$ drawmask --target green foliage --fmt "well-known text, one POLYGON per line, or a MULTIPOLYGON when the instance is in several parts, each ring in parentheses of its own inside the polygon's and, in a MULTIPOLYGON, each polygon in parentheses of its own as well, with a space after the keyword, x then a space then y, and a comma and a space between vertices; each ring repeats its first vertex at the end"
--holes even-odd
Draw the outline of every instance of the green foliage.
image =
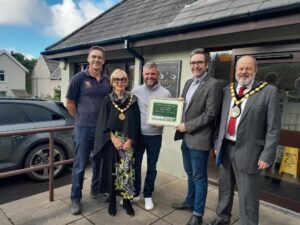
POLYGON ((61 101, 61 87, 59 86, 57 87, 55 87, 53 91, 54 91, 54 94, 52 100, 61 101))
POLYGON ((28 93, 32 93, 32 85, 31 80, 32 72, 37 61, 37 59, 36 58, 32 59, 27 59, 22 53, 18 53, 16 52, 11 55, 18 61, 26 68, 28 69, 28 72, 26 74, 26 90, 28 93))

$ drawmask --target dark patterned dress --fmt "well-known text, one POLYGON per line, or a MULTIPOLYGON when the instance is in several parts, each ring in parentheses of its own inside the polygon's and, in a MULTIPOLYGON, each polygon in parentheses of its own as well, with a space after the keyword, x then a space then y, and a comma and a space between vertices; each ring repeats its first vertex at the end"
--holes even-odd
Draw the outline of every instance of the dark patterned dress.
MULTIPOLYGON (((115 190, 119 191, 120 196, 125 199, 132 199, 134 194, 134 171, 133 166, 134 162, 133 157, 134 150, 132 148, 129 150, 118 150, 119 159, 118 160, 115 164, 115 171, 114 175, 115 181, 114 179, 115 190)), ((118 132, 114 132, 114 135, 120 139, 123 143, 127 141, 129 139, 122 133, 118 132)))

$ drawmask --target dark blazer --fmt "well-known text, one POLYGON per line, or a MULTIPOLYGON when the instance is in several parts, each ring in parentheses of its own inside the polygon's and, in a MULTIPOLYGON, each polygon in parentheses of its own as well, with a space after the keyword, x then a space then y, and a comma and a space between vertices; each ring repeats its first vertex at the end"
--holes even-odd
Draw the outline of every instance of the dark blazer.
MULTIPOLYGON (((270 85, 268 85, 261 90, 248 98, 244 109, 242 112, 240 121, 236 131, 237 135, 235 149, 235 156, 237 168, 240 172, 251 174, 255 174, 259 173, 257 164, 259 159, 269 164, 272 164, 275 158, 281 127, 281 120, 279 98, 279 94, 277 88, 270 85)), ((220 126, 215 145, 217 152, 217 165, 223 164, 226 168, 225 160, 223 160, 226 155, 222 150, 225 134, 231 100, 230 90, 228 86, 223 89, 223 99, 221 119, 220 126)), ((253 87, 259 86, 261 82, 254 82, 253 87)))
MULTIPOLYGON (((204 79, 199 85, 191 99, 186 111, 184 114, 185 118, 184 121, 187 132, 183 133, 176 131, 175 136, 175 140, 178 140, 184 138, 185 142, 190 149, 203 150, 211 150, 213 146, 213 136, 215 125, 215 121, 219 112, 221 106, 222 98, 222 88, 217 80, 207 75, 204 79)), ((194 79, 189 79, 185 84, 183 91, 182 96, 185 99, 188 90, 194 79)))

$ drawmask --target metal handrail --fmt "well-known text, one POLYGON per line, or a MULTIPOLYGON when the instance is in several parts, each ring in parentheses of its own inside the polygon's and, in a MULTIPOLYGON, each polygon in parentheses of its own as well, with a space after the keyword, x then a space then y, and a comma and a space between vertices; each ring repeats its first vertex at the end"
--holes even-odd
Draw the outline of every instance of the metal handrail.
POLYGON ((4 172, 0 173, 0 179, 13 176, 27 173, 39 170, 48 168, 49 170, 49 202, 54 201, 54 187, 53 183, 54 179, 54 166, 71 164, 73 161, 73 159, 63 160, 54 163, 54 132, 59 131, 70 130, 74 128, 73 124, 68 126, 64 126, 48 128, 40 128, 27 130, 17 131, 0 132, 0 137, 15 135, 21 135, 39 133, 49 132, 50 133, 49 138, 49 151, 48 164, 38 165, 27 168, 9 171, 10 172, 4 172))

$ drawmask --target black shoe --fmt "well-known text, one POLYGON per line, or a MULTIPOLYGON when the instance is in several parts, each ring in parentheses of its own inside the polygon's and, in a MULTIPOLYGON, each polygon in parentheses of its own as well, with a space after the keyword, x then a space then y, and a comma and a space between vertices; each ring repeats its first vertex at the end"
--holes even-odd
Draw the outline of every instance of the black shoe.
POLYGON ((187 224, 188 225, 201 225, 202 223, 202 216, 198 216, 193 214, 187 224))
POLYGON ((217 219, 213 219, 215 220, 211 221, 205 225, 230 225, 230 222, 223 222, 217 220, 217 219))
POLYGON ((131 216, 135 216, 133 215, 135 214, 130 201, 129 199, 123 199, 123 207, 126 211, 127 214, 131 216))
POLYGON ((181 203, 173 203, 171 204, 172 208, 182 210, 193 210, 194 208, 193 206, 186 204, 188 203, 183 202, 181 203))
POLYGON ((109 204, 108 211, 109 215, 114 216, 115 216, 117 211, 116 208, 116 197, 115 195, 111 195, 110 197, 109 195, 109 204))

